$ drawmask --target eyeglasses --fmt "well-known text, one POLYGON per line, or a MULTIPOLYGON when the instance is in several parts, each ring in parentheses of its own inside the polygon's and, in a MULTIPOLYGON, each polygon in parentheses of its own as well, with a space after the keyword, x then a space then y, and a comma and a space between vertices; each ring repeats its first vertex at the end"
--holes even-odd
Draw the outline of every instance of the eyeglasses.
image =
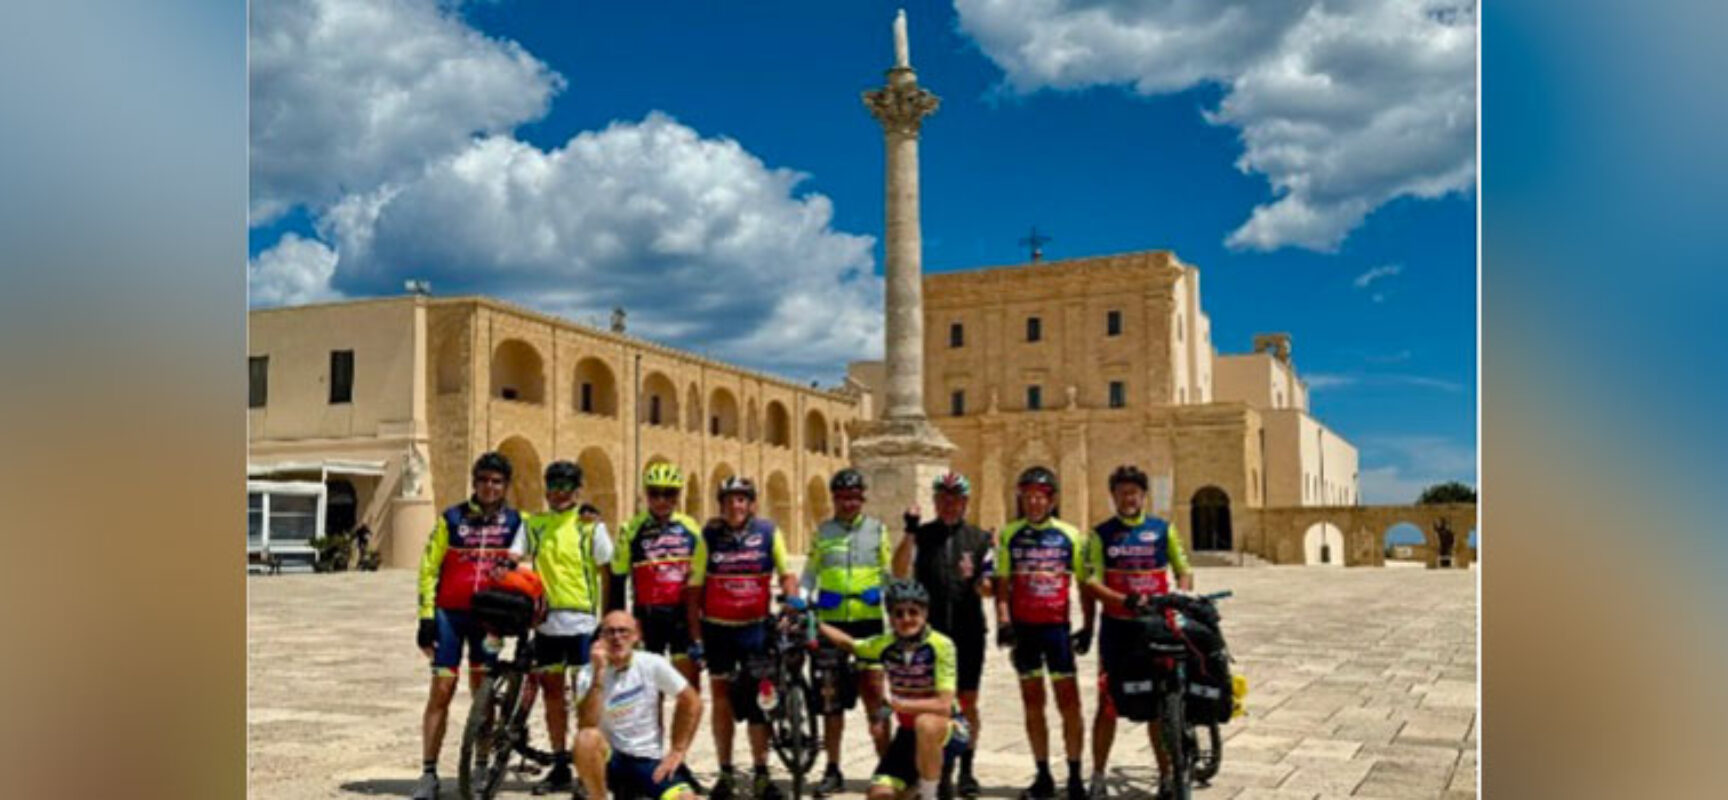
POLYGON ((600 635, 607 637, 624 637, 634 633, 633 629, 629 627, 605 627, 600 629, 600 635))
POLYGON ((647 496, 651 499, 675 499, 679 496, 679 491, 674 489, 651 489, 647 491, 647 496))
POLYGON ((903 607, 892 610, 891 615, 893 619, 914 619, 924 616, 925 612, 924 608, 913 606, 903 607))
POLYGON ((573 483, 556 483, 547 485, 547 490, 551 492, 571 492, 575 491, 579 488, 577 484, 573 483))

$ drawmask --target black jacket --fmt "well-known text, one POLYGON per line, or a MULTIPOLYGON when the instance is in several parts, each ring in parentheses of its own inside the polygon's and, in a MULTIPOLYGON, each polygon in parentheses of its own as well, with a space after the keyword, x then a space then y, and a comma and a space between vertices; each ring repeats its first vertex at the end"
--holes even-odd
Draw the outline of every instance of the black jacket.
POLYGON ((963 521, 952 528, 938 519, 922 524, 911 533, 916 547, 913 564, 913 577, 925 586, 931 595, 930 622, 935 629, 956 640, 985 637, 984 603, 977 590, 979 583, 988 578, 987 571, 993 562, 994 536, 963 521))

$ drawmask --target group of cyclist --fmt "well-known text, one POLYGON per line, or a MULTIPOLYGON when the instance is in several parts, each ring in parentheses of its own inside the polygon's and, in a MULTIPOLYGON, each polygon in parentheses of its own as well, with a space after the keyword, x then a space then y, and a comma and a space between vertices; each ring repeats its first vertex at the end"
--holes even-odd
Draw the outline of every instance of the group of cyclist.
MULTIPOLYGON (((437 762, 465 648, 471 689, 478 687, 501 646, 469 614, 474 592, 525 571, 542 582, 547 613, 535 632, 535 657, 554 763, 535 794, 571 791, 677 800, 781 797, 768 771, 769 728, 743 668, 770 645, 776 592, 787 608, 816 615, 822 643, 814 663, 834 679, 818 696, 827 762, 816 796, 839 793, 845 713, 862 701, 877 762, 869 797, 884 800, 914 790, 923 798, 978 795, 974 763, 980 725, 978 699, 987 639, 984 601, 994 600, 998 645, 1012 650, 1036 772, 1025 799, 1054 800, 1059 794, 1050 766, 1045 681, 1055 695, 1067 760, 1066 800, 1104 798, 1104 775, 1118 715, 1151 722, 1156 711, 1109 672, 1146 657, 1133 616, 1155 595, 1192 588, 1192 578, 1176 526, 1146 512, 1148 477, 1134 466, 1118 467, 1107 481, 1117 514, 1085 534, 1058 517, 1059 482, 1045 467, 1031 467, 1017 479, 1018 518, 994 535, 965 521, 972 485, 958 472, 943 473, 931 485, 935 518, 925 522, 917 506, 907 509, 898 543, 881 520, 863 514, 867 484, 857 470, 841 469, 829 483, 835 514, 815 530, 801 575, 791 571, 783 529, 757 513, 757 489, 748 478, 728 477, 716 488, 720 514, 704 524, 679 511, 685 478, 672 463, 651 463, 642 477, 647 508, 623 524, 615 543, 603 524, 577 506, 583 471, 570 461, 555 462, 544 473, 548 511, 525 515, 504 502, 513 470, 502 454, 486 453, 473 464, 473 496, 441 512, 421 565, 418 643, 432 662, 432 682, 423 725, 423 770, 414 798, 438 796, 437 762), (1082 777, 1083 721, 1074 657, 1089 651, 1097 629, 1101 662, 1090 786, 1082 777), (700 716, 699 673, 708 671, 718 778, 711 791, 702 789, 684 763, 700 716), (747 786, 733 766, 736 723, 746 723, 752 770, 747 786), (676 698, 670 746, 663 743, 660 698, 676 698), (1070 627, 1073 598, 1080 600, 1081 628, 1070 627), (569 735, 569 707, 576 707, 579 732, 569 735)), ((1162 775, 1170 774, 1167 755, 1154 724, 1150 733, 1162 775)))

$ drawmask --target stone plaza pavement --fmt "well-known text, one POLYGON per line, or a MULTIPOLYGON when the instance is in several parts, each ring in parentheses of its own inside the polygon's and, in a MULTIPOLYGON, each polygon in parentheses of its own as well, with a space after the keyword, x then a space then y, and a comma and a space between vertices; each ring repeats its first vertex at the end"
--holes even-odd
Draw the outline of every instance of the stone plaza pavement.
MULTIPOLYGON (((1196 792, 1204 800, 1325 797, 1458 798, 1475 796, 1477 769, 1476 572, 1368 568, 1262 567, 1200 569, 1196 585, 1201 591, 1235 590, 1221 608, 1237 671, 1250 681, 1246 716, 1226 725, 1223 766, 1213 785, 1196 792)), ((429 670, 413 642, 415 574, 407 569, 361 574, 255 576, 249 579, 249 796, 257 798, 406 797, 419 770, 419 725, 429 670)), ((1004 650, 987 654, 978 772, 987 796, 1014 797, 1032 774, 1016 684, 1004 650)), ((1111 761, 1117 796, 1149 796, 1156 772, 1143 728, 1123 726, 1111 761)), ((874 761, 857 711, 848 726, 846 772, 850 797, 861 797, 874 761)), ((447 797, 455 797, 456 752, 468 702, 465 689, 455 701, 441 769, 447 797)), ((707 782, 715 765, 705 717, 690 762, 707 782)), ((1089 738, 1097 666, 1095 653, 1080 660, 1089 738)), ((1062 772, 1059 727, 1053 724, 1052 749, 1058 776, 1062 772)), ((528 797, 527 782, 510 781, 503 796, 528 797)), ((748 764, 745 740, 740 732, 737 763, 748 764)))

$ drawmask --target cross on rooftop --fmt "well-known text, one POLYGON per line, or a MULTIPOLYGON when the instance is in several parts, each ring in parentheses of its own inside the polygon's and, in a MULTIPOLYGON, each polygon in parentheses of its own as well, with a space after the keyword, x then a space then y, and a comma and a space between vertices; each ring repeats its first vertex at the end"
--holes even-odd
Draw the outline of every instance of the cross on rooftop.
POLYGON ((1020 239, 1019 244, 1030 248, 1030 260, 1034 263, 1039 262, 1043 256, 1042 245, 1053 240, 1038 233, 1037 228, 1033 226, 1028 236, 1020 239))

